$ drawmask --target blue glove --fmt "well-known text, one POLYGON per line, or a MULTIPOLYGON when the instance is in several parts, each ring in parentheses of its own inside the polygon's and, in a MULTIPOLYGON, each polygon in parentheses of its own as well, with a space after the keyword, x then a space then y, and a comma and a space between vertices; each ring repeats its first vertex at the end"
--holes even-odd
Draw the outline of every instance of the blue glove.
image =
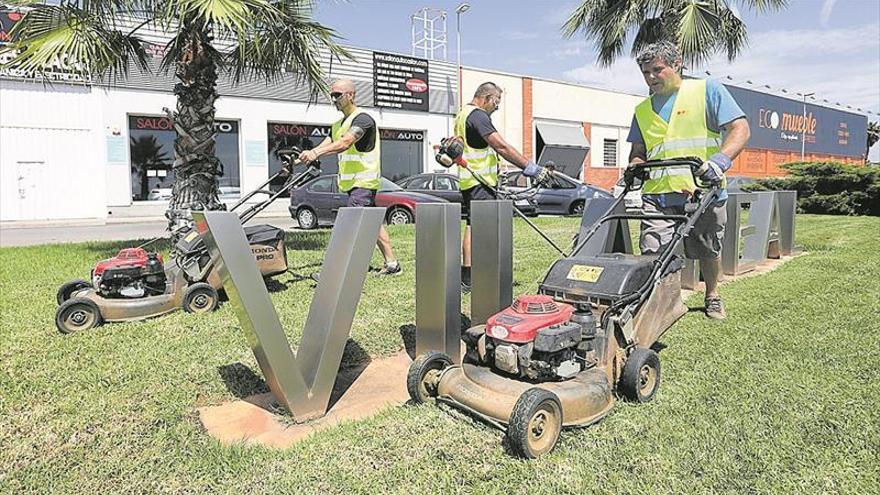
POLYGON ((526 164, 523 170, 523 175, 530 177, 535 177, 540 174, 543 168, 531 161, 526 164))
POLYGON ((699 169, 699 178, 704 181, 710 184, 720 184, 724 176, 724 172, 733 166, 730 158, 723 153, 719 152, 712 155, 699 169))

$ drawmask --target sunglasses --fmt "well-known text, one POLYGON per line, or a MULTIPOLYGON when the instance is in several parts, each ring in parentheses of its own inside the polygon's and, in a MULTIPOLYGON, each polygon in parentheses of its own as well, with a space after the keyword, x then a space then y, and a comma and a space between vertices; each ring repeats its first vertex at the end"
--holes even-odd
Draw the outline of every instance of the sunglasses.
POLYGON ((338 92, 331 92, 330 95, 329 95, 332 100, 334 100, 338 99, 346 93, 338 92))

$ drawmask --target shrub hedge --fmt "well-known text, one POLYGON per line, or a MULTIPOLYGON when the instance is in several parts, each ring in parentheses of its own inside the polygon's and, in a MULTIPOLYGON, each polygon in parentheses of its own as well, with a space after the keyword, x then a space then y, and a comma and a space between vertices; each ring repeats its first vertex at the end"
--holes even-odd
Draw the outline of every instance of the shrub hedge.
POLYGON ((798 194, 798 211, 805 213, 848 215, 869 215, 880 216, 880 170, 876 167, 855 166, 837 162, 794 162, 780 166, 789 172, 788 176, 761 179, 743 188, 749 191, 782 190, 795 190, 798 194))

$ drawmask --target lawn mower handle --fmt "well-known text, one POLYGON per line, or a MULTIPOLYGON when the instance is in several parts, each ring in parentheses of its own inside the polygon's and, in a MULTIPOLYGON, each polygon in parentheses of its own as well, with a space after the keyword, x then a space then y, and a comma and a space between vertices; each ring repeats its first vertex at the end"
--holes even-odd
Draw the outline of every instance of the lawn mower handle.
MULTIPOLYGON (((635 170, 637 172, 642 172, 647 173, 650 169, 661 168, 679 167, 686 166, 690 168, 695 183, 700 179, 696 174, 698 170, 702 167, 703 161, 697 157, 683 157, 665 160, 655 160, 642 162, 634 164, 630 164, 627 168, 635 170)), ((642 186, 635 188, 630 184, 625 182, 622 196, 631 191, 640 190, 642 186)))

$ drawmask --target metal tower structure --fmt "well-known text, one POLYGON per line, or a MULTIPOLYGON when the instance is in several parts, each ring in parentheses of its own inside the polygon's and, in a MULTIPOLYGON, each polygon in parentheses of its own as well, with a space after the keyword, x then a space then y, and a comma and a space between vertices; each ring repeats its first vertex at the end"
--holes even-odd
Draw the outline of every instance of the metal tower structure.
POLYGON ((447 14, 446 10, 434 9, 425 7, 418 10, 411 15, 411 54, 415 56, 420 55, 423 59, 447 61, 447 14))

